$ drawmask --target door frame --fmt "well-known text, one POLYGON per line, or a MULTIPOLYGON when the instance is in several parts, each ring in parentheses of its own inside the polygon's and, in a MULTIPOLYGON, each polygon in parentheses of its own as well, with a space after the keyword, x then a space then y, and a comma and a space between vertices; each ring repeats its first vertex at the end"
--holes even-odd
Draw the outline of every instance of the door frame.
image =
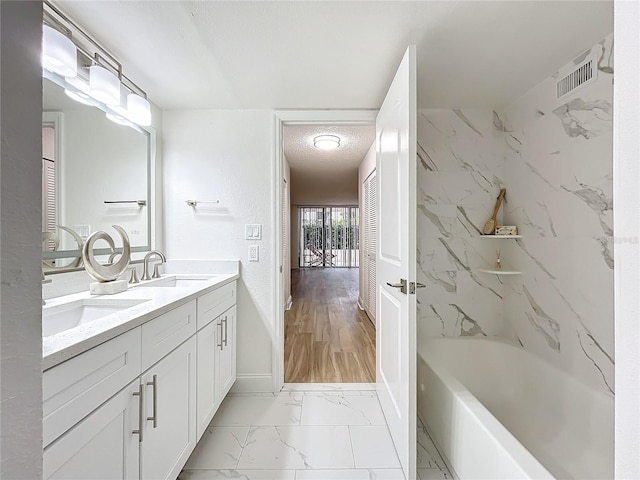
POLYGON ((285 125, 306 124, 361 125, 375 125, 378 109, 348 110, 313 110, 278 110, 274 111, 273 121, 274 149, 272 157, 271 179, 272 185, 272 218, 271 225, 274 238, 272 254, 273 283, 275 287, 275 293, 272 313, 275 320, 272 347, 272 375, 274 392, 279 392, 284 385, 284 306, 280 300, 283 295, 284 283, 283 259, 282 252, 283 234, 281 217, 283 200, 282 196, 281 181, 283 173, 283 129, 285 125))

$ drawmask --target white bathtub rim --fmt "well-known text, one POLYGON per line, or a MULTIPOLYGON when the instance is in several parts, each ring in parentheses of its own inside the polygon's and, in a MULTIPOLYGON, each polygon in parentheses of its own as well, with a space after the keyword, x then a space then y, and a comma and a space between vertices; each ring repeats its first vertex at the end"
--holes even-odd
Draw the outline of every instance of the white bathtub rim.
MULTIPOLYGON (((483 430, 496 441, 502 451, 508 451, 508 455, 513 457, 518 466, 528 478, 537 479, 547 479, 551 480, 555 478, 546 468, 476 397, 458 380, 443 367, 436 364, 436 367, 425 358, 419 348, 419 355, 455 396, 462 400, 462 407, 472 416, 477 418, 483 430)), ((435 446, 440 452, 444 451, 439 444, 435 446)), ((451 463, 448 458, 444 461, 451 467, 451 463)))
POLYGON ((583 379, 564 370, 555 364, 542 357, 531 352, 517 342, 499 337, 479 337, 475 336, 455 337, 422 336, 417 347, 418 355, 424 358, 430 355, 428 350, 425 350, 428 344, 432 342, 473 342, 478 341, 494 343, 513 348, 522 352, 540 362, 558 374, 567 378, 570 382, 574 382, 591 391, 594 395, 609 399, 612 402, 615 397, 615 392, 613 393, 597 388, 583 379))

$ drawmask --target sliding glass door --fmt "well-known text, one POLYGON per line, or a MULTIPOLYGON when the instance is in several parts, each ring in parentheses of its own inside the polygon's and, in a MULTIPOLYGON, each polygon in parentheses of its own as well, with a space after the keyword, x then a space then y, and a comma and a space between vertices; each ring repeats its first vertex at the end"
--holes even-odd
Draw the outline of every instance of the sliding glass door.
POLYGON ((322 206, 320 207, 299 207, 300 243, 300 250, 301 254, 300 267, 359 267, 359 210, 358 206, 338 207, 322 206))

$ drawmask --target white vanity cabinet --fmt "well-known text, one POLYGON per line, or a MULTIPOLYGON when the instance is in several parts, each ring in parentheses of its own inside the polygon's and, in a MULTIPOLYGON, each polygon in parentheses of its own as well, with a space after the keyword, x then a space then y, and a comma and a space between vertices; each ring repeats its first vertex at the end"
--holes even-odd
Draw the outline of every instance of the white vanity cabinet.
POLYGON ((197 443, 195 423, 196 405, 196 340, 193 336, 142 375, 142 384, 144 388, 144 407, 143 438, 140 445, 141 478, 151 480, 176 478, 197 443))
POLYGON ((175 480, 236 377, 236 281, 221 286, 45 371, 43 377, 44 409, 44 479, 69 480, 108 479, 175 480))
POLYGON ((197 439, 201 437, 236 378, 236 283, 234 282, 198 299, 197 306, 198 323, 197 342, 197 439))
POLYGON ((220 336, 216 350, 217 355, 216 378, 217 403, 221 403, 228 393, 236 379, 236 307, 235 305, 221 315, 219 320, 220 326, 219 334, 220 336))
POLYGON ((46 448, 43 455, 43 478, 54 480, 85 480, 90 479, 103 480, 138 480, 140 473, 139 464, 139 437, 131 432, 138 427, 139 419, 139 397, 133 395, 139 391, 139 381, 137 380, 130 384, 46 448))

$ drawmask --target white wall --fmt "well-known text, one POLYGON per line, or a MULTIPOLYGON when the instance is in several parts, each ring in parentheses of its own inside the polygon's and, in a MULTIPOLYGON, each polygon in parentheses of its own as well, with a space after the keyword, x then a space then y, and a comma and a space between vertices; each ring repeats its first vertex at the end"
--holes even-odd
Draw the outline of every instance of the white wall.
POLYGON ((615 323, 616 367, 615 371, 616 387, 615 478, 621 479, 640 479, 640 384, 640 265, 640 250, 639 246, 640 220, 640 39, 638 32, 640 21, 640 6, 638 2, 616 1, 614 12, 615 51, 614 58, 616 67, 614 93, 614 174, 615 274, 615 323))
POLYGON ((169 111, 164 114, 163 142, 164 146, 164 192, 166 252, 170 259, 241 259, 241 271, 238 292, 238 348, 237 361, 238 381, 235 387, 241 389, 251 381, 252 387, 263 385, 264 390, 271 390, 272 344, 274 332, 273 310, 276 300, 273 272, 272 202, 274 197, 272 190, 272 112, 264 110, 231 111, 217 110, 169 111), (262 240, 251 242, 244 239, 244 225, 258 223, 263 225, 262 240), (260 262, 249 264, 247 252, 250 243, 260 245, 260 262), (220 205, 202 205, 194 209, 185 204, 185 199, 208 200, 220 200, 220 205))
POLYGON ((0 225, 0 470, 0 478, 7 480, 39 479, 42 474, 42 391, 40 274, 41 270, 41 104, 42 100, 40 55, 42 11, 42 3, 35 2, 0 2, 0 89, 1 104, 0 225))
MULTIPOLYGON (((364 194, 363 183, 366 179, 376 168, 376 155, 375 142, 373 142, 371 146, 360 163, 358 171, 358 205, 360 206, 359 213, 360 218, 359 221, 360 228, 359 229, 360 247, 359 254, 359 265, 362 267, 365 265, 364 236, 364 207, 363 209, 364 201, 363 196, 364 194)), ((364 268, 360 268, 359 271, 359 293, 358 297, 360 305, 363 305, 362 297, 362 293, 364 290, 364 268)))

